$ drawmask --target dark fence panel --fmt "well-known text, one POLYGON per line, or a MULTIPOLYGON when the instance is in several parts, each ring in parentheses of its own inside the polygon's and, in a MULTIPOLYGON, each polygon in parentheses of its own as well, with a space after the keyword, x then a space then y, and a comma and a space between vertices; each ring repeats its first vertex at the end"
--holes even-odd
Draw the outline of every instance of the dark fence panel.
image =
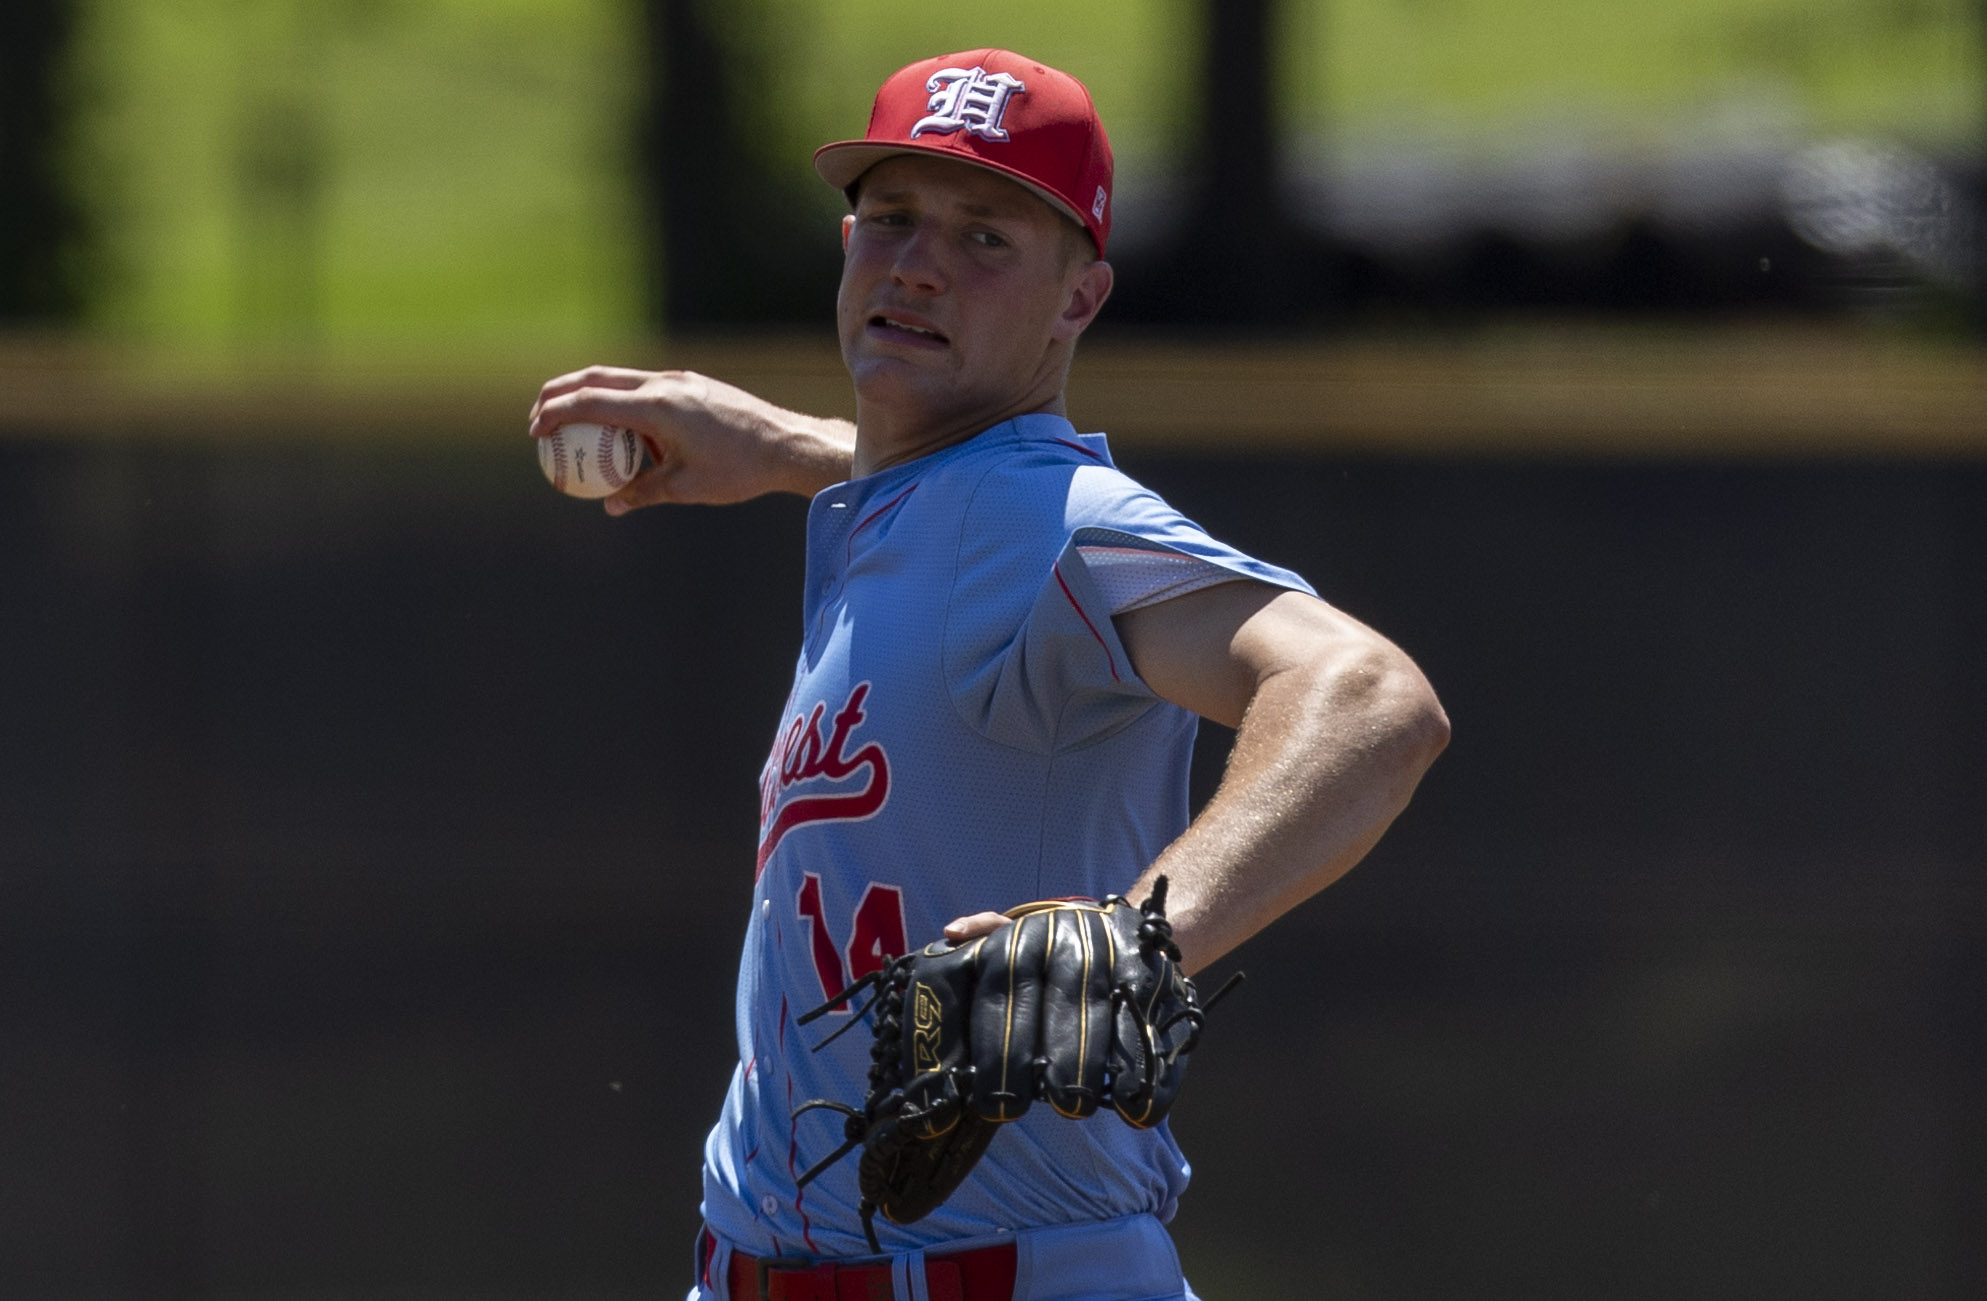
MULTIPOLYGON (((675 1294, 695 1219, 697 1150, 729 1073, 730 983, 750 885, 758 766, 783 699, 797 619, 800 502, 649 513, 616 523, 544 489, 525 449, 178 446, 13 442, 0 455, 0 1295, 41 1297, 380 1296, 569 1298, 675 1294)), ((1252 979, 1212 1028, 1176 1128, 1201 1167, 1175 1231, 1206 1296, 1980 1296, 1983 907, 1987 468, 1920 464, 1656 466, 1359 460, 1132 459, 1133 468, 1216 531, 1294 568, 1418 655, 1452 711, 1457 739, 1373 861, 1242 951, 1252 979)))

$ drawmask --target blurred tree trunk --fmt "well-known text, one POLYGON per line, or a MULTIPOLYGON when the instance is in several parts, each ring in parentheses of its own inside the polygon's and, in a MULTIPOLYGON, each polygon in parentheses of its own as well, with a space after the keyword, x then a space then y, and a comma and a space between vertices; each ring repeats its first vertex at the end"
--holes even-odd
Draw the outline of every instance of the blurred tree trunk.
POLYGON ((839 263, 839 237, 833 222, 821 218, 819 196, 802 189, 821 185, 801 160, 768 161, 755 136, 750 87, 762 84, 741 30, 755 15, 720 0, 643 0, 652 81, 641 154, 656 218, 649 299, 651 320, 670 328, 733 327, 767 323, 831 323, 839 263))
MULTIPOLYGON (((1987 340, 1987 81, 1980 87, 1979 120, 1980 135, 1976 142, 1973 169, 1974 226, 1973 233, 1973 322, 1977 336, 1987 340)), ((1987 0, 1978 0, 1976 7, 1976 38, 1983 66, 1987 68, 1987 0)))
POLYGON ((1274 68, 1268 47, 1276 0, 1206 0, 1201 143, 1204 180, 1187 249, 1202 309, 1218 319, 1239 321, 1260 315, 1269 307, 1285 235, 1278 175, 1279 162, 1274 103, 1274 68))
POLYGON ((0 323, 57 320, 73 315, 79 305, 78 287, 65 261, 65 253, 78 232, 79 214, 63 183, 59 156, 59 129, 62 124, 59 78, 75 17, 71 0, 12 0, 0 5, 0 182, 6 197, 0 204, 0 323))
POLYGON ((1277 0, 1201 0, 1200 122, 1187 197, 1187 215, 1170 245, 1143 256, 1124 278, 1107 318, 1195 329, 1211 325, 1268 329, 1302 320, 1314 326, 1326 315, 1328 265, 1317 240, 1305 238, 1286 210, 1281 129, 1277 117, 1276 61, 1271 48, 1280 8, 1277 0))

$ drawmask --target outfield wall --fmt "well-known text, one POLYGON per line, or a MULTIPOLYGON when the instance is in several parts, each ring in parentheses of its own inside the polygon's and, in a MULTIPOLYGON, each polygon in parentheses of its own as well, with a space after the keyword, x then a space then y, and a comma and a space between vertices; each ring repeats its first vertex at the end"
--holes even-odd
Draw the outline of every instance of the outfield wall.
MULTIPOLYGON (((150 430, 12 426, 0 456, 0 1136, 0 1295, 63 1297, 633 1298, 678 1287, 695 1218, 697 1148, 728 1074, 731 976, 750 888, 757 773, 787 682, 801 578, 799 501, 606 518, 545 488, 521 435, 522 394, 499 441, 384 421, 365 437, 306 437, 204 425, 185 410, 150 430)), ((1982 1222, 1987 744, 1987 467, 1971 454, 1756 455, 1317 447, 1241 456, 1132 436, 1120 457, 1210 528, 1299 571, 1416 654, 1452 712, 1456 741, 1371 862, 1240 952, 1252 982, 1222 1007, 1175 1125, 1199 1172, 1175 1228, 1203 1296, 1973 1297, 1987 1290, 1976 1228, 1982 1222)), ((1197 781, 1206 793, 1225 739, 1211 730, 1197 781)))

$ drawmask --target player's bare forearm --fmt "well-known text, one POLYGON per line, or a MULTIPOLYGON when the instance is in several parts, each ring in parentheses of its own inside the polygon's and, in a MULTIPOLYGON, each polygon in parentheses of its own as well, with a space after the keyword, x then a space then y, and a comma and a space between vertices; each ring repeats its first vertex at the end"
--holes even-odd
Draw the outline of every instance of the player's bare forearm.
POLYGON ((647 446, 651 465, 630 484, 605 502, 612 515, 659 503, 728 504, 779 491, 809 496, 850 476, 856 429, 849 422, 789 411, 721 381, 689 371, 648 371, 592 366, 544 384, 530 414, 530 433, 541 438, 567 423, 591 422, 632 428, 647 446))
POLYGON ((1168 911, 1189 972, 1202 969, 1347 872, 1368 852, 1407 803, 1418 781, 1449 740, 1448 720, 1427 681, 1406 655, 1377 633, 1313 597, 1234 582, 1121 616, 1117 623, 1135 667, 1157 694, 1238 730, 1228 767, 1217 793, 1187 831, 1161 854, 1128 894, 1142 900, 1159 873, 1169 877, 1168 911))

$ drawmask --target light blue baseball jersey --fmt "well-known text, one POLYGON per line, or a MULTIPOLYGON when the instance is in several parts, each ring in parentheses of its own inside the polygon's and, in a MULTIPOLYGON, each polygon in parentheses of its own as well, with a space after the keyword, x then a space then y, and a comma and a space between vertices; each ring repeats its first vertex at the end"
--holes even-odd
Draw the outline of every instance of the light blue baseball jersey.
MULTIPOLYGON (((793 1115, 810 1098, 859 1103, 867 1086, 870 1034, 858 1027, 819 1053, 809 1051, 848 1020, 844 1011, 799 1028, 794 1019, 962 915, 1043 898, 1121 893, 1186 825, 1194 715, 1157 698, 1135 674, 1111 624, 1131 572, 1149 603, 1206 582, 1245 578, 1310 592, 1303 579, 1222 545, 1112 465, 1102 435, 1080 435, 1058 415, 1021 416, 927 457, 822 491, 809 509, 803 648, 763 778, 758 872, 736 995, 739 1064, 705 1152, 704 1213, 713 1230, 753 1254, 866 1255, 853 1154, 801 1190, 796 1178, 843 1141, 843 1117, 827 1109, 793 1115)), ((876 1222, 886 1252, 1046 1225, 1147 1213, 1170 1220, 1190 1169, 1166 1127, 1138 1131, 1109 1113, 1074 1123, 1043 1104, 1003 1128, 966 1184, 932 1214, 908 1227, 876 1222)))

